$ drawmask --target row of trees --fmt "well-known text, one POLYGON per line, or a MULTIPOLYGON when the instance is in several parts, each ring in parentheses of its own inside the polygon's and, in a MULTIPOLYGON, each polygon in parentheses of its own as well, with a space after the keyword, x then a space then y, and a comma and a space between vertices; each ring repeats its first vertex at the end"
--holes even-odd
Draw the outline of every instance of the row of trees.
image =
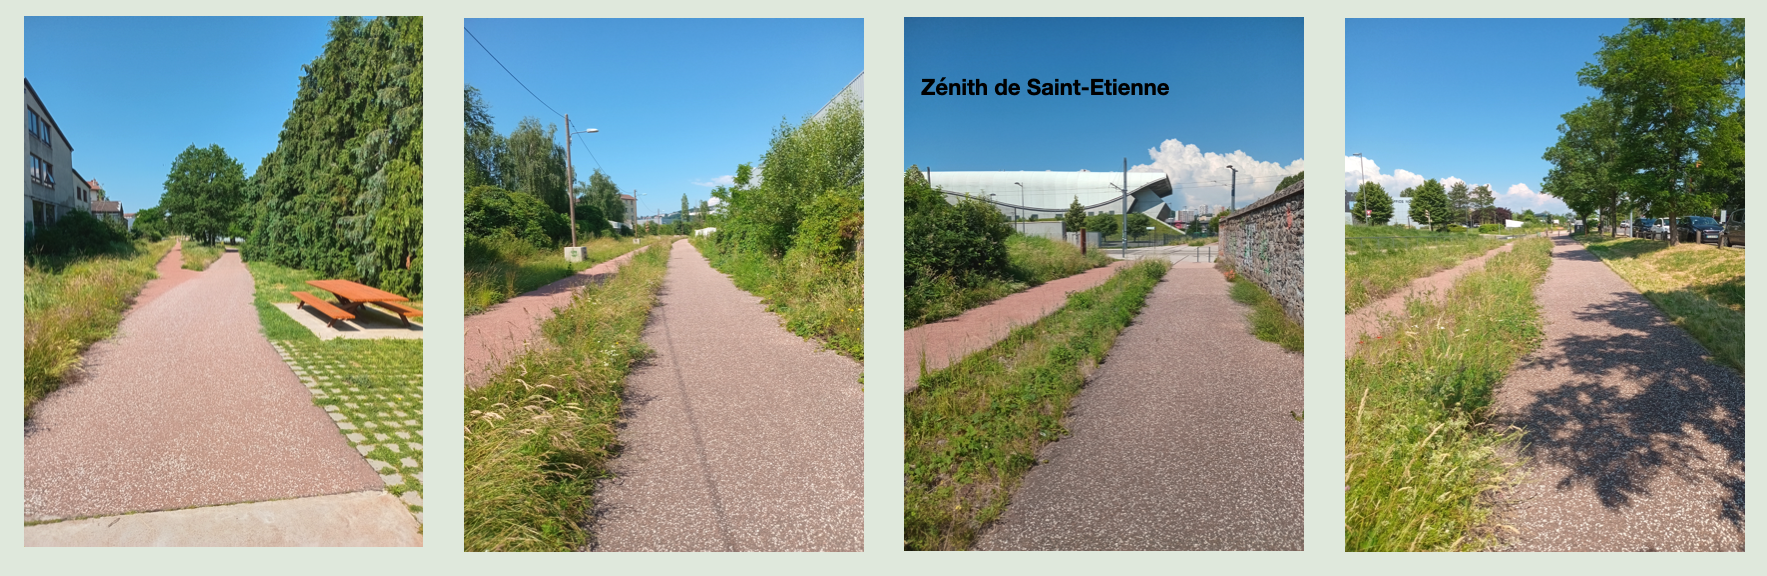
MULTIPOLYGON (((1551 219, 1554 215, 1527 210, 1518 215, 1507 208, 1495 206, 1495 195, 1488 186, 1467 187, 1462 181, 1445 188, 1438 180, 1432 179, 1402 191, 1400 197, 1411 199, 1407 215, 1410 220, 1439 230, 1452 225, 1464 224, 1470 227, 1482 224, 1500 224, 1508 220, 1515 220, 1527 223, 1540 223, 1551 219)), ((1386 225, 1395 217, 1395 206, 1392 198, 1378 182, 1364 182, 1355 194, 1351 213, 1357 223, 1372 225, 1386 225)))
POLYGON ((1595 61, 1578 72, 1579 84, 1599 89, 1600 95, 1562 116, 1559 139, 1542 157, 1553 165, 1541 191, 1561 199, 1579 216, 1600 213, 1614 234, 1624 212, 1671 218, 1744 207, 1744 21, 1740 19, 1633 19, 1616 35, 1604 37, 1595 61))
MULTIPOLYGON (((466 85, 465 90, 465 185, 468 192, 486 188, 526 195, 548 211, 531 213, 524 208, 517 214, 481 215, 485 221, 500 220, 519 215, 529 215, 549 222, 527 222, 522 227, 546 230, 545 236, 528 239, 537 246, 556 246, 568 243, 570 237, 569 218, 573 199, 577 202, 575 213, 579 238, 618 233, 609 222, 629 221, 619 187, 597 167, 584 182, 580 181, 567 186, 566 150, 559 142, 557 125, 543 124, 536 118, 525 116, 507 136, 497 134, 489 107, 476 88, 466 85)), ((509 201, 500 200, 478 204, 477 208, 514 207, 509 201)), ((470 221, 475 206, 468 206, 470 221)), ((470 226, 467 234, 475 233, 470 226)))

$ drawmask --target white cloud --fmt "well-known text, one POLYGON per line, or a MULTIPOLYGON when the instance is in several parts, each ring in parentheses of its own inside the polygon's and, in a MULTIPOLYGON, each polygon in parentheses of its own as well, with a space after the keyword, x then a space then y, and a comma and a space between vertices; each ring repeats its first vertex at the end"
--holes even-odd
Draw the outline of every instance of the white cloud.
POLYGON ((1421 175, 1401 169, 1396 169, 1390 174, 1383 174, 1378 164, 1372 159, 1345 156, 1344 189, 1350 191, 1356 190, 1365 177, 1366 181, 1379 183, 1390 194, 1395 196, 1404 189, 1414 187, 1424 182, 1426 178, 1421 175))
POLYGON ((1233 172, 1226 167, 1230 165, 1238 170, 1236 198, 1240 205, 1245 205, 1256 199, 1270 194, 1283 177, 1302 171, 1304 167, 1304 159, 1297 159, 1285 166, 1278 162, 1259 161, 1240 151, 1224 154, 1201 151, 1196 145, 1187 145, 1176 139, 1162 141, 1158 148, 1149 149, 1150 163, 1132 166, 1130 172, 1164 172, 1172 182, 1175 194, 1165 201, 1178 210, 1190 206, 1228 204, 1233 172))
MULTIPOLYGON (((1372 159, 1362 159, 1360 165, 1356 156, 1345 156, 1345 170, 1344 185, 1346 190, 1355 190, 1361 180, 1359 169, 1365 169, 1367 181, 1378 182, 1391 194, 1396 196, 1403 189, 1417 186, 1427 180, 1424 176, 1401 169, 1394 169, 1391 174, 1382 173, 1377 163, 1372 159)), ((1568 208, 1560 199, 1532 190, 1528 184, 1519 183, 1511 186, 1505 191, 1495 193, 1495 205, 1519 213, 1525 210, 1546 211, 1556 213, 1569 212, 1568 208)), ((1448 176, 1437 179, 1446 191, 1458 182, 1465 182, 1475 189, 1477 185, 1454 176, 1448 176)), ((1492 189, 1496 191, 1497 187, 1487 183, 1492 189)))
POLYGON ((720 186, 735 186, 734 175, 725 175, 714 178, 709 181, 698 181, 692 182, 694 185, 709 188, 720 186))
POLYGON ((1532 209, 1538 211, 1544 210, 1555 213, 1563 213, 1569 211, 1567 206, 1559 199, 1542 193, 1533 191, 1527 184, 1518 183, 1511 186, 1504 192, 1499 194, 1497 204, 1511 209, 1516 212, 1532 209))

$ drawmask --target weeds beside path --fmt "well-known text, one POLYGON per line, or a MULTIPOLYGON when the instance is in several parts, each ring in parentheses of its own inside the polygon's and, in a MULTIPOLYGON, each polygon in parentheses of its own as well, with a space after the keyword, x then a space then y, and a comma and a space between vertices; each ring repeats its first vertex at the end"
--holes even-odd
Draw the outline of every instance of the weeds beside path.
POLYGON ((167 240, 153 243, 136 243, 132 254, 27 263, 24 281, 24 413, 27 418, 37 402, 60 387, 81 364, 81 355, 93 344, 111 336, 145 285, 156 276, 156 267, 172 249, 174 241, 167 240))
POLYGON ((670 254, 669 244, 662 244, 633 255, 625 265, 602 281, 588 283, 549 319, 540 323, 540 345, 525 348, 480 386, 465 389, 465 548, 470 551, 576 551, 591 543, 585 524, 593 507, 594 481, 607 475, 607 462, 619 448, 615 431, 621 416, 626 376, 633 365, 652 354, 640 337, 664 278, 670 254))
POLYGON ((1569 238, 1556 239, 1552 268, 1539 290, 1537 300, 1546 318, 1543 346, 1516 365, 1495 396, 1502 422, 1525 431, 1517 457, 1526 462, 1526 479, 1508 498, 1518 504, 1503 520, 1516 531, 1505 543, 1509 549, 1532 551, 1734 551, 1744 549, 1743 376, 1735 370, 1710 360, 1705 348, 1593 254, 1569 238))
POLYGON ((851 261, 820 260, 800 254, 789 254, 783 259, 775 259, 757 253, 737 251, 719 254, 709 237, 694 237, 692 242, 696 249, 707 258, 713 268, 729 276, 737 287, 763 299, 769 312, 777 314, 782 326, 801 337, 814 340, 826 347, 861 362, 864 358, 864 313, 863 251, 857 251, 851 261))
POLYGON ((573 263, 566 261, 560 248, 546 251, 536 249, 525 242, 511 238, 475 239, 470 239, 465 261, 465 304, 467 316, 479 314, 499 304, 623 255, 642 246, 628 238, 603 238, 585 242, 585 260, 573 263))
POLYGON ((180 242, 183 268, 196 271, 204 271, 225 252, 225 247, 218 244, 211 245, 198 242, 180 242))
POLYGON ((1303 532, 1303 356, 1257 340, 1244 329, 1247 308, 1229 300, 1230 284, 1211 266, 1174 266, 1146 298, 1146 307, 1121 334, 1078 395, 1063 425, 1072 433, 1035 454, 1041 460, 1029 472, 1003 515, 979 537, 978 550, 1301 550, 1303 532), (1232 367, 1199 370, 1199 366, 1232 367))
POLYGON ((1391 318, 1387 337, 1365 343, 1345 362, 1345 548, 1349 551, 1437 551, 1482 549, 1497 542, 1489 495, 1514 479, 1498 451, 1518 436, 1492 420, 1494 390, 1518 359, 1540 342, 1541 318, 1534 292, 1552 265, 1551 239, 1519 239, 1511 251, 1490 257, 1483 268, 1461 276, 1440 301, 1415 301, 1402 316, 1391 318))
POLYGON ((1455 266, 1465 260, 1488 254, 1492 250, 1504 245, 1506 241, 1469 234, 1438 234, 1393 227, 1347 226, 1346 234, 1346 254, 1345 273, 1345 313, 1349 314, 1375 301, 1396 293, 1418 279, 1455 266))
POLYGON ((979 531, 1000 515, 1023 476, 1031 469, 1041 447, 1067 434, 1065 420, 1069 405, 1094 365, 1103 360, 1122 329, 1129 325, 1170 266, 1161 260, 1130 265, 1100 286, 1072 294, 1060 309, 1036 322, 1013 330, 1004 340, 920 379, 920 387, 906 396, 905 546, 912 550, 958 550, 971 548, 979 531))

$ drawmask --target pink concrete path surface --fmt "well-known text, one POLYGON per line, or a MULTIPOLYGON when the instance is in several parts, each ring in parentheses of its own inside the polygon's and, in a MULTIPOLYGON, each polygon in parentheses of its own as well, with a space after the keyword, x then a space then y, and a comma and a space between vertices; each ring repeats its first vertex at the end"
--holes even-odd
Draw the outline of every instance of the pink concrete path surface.
MULTIPOLYGON (((23 445, 23 509, 25 520, 83 517, 290 498, 382 489, 380 478, 351 446, 262 334, 253 299, 254 281, 236 253, 228 252, 203 273, 169 275, 150 288, 160 292, 126 314, 114 336, 93 346, 85 356, 82 375, 38 404, 25 426, 23 445)), ((166 257, 175 264, 178 251, 166 257)))
POLYGON ((1500 423, 1525 429, 1520 456, 1526 459, 1521 483, 1508 498, 1515 502, 1502 520, 1507 549, 1519 551, 1742 551, 1744 547, 1744 375, 1710 360, 1711 353, 1596 256, 1569 238, 1556 238, 1549 273, 1535 294, 1544 322, 1544 343, 1520 361, 1494 394, 1500 423))
POLYGON ((627 377, 623 422, 618 434, 624 450, 609 464, 614 477, 602 481, 595 492, 594 551, 860 551, 864 542, 862 365, 786 330, 759 298, 736 287, 730 278, 712 268, 687 240, 679 240, 669 254, 668 271, 642 337, 656 352, 627 377))
POLYGON ((1032 323, 1064 306, 1069 293, 1093 288, 1103 283, 1132 261, 1117 261, 1107 266, 1052 281, 1000 299, 952 318, 909 329, 904 334, 905 394, 915 390, 922 371, 922 359, 927 372, 940 369, 1004 339, 1013 328, 1032 323))
POLYGON ((552 316, 555 309, 568 305, 581 287, 601 280, 614 273, 634 256, 648 247, 642 247, 496 305, 479 314, 465 317, 465 369, 467 386, 479 387, 508 360, 521 351, 537 332, 540 323, 552 316))

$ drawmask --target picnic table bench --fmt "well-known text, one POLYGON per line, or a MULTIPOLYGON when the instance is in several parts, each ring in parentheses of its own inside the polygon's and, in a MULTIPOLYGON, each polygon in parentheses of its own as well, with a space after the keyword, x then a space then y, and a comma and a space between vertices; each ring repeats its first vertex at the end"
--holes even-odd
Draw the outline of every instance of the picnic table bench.
POLYGON ((306 284, 331 292, 339 301, 334 305, 320 300, 304 292, 290 292, 295 296, 333 319, 327 326, 329 327, 338 320, 353 319, 363 304, 373 304, 397 314, 407 327, 411 325, 410 318, 422 315, 422 311, 397 303, 409 300, 405 297, 347 280, 309 280, 306 284))

